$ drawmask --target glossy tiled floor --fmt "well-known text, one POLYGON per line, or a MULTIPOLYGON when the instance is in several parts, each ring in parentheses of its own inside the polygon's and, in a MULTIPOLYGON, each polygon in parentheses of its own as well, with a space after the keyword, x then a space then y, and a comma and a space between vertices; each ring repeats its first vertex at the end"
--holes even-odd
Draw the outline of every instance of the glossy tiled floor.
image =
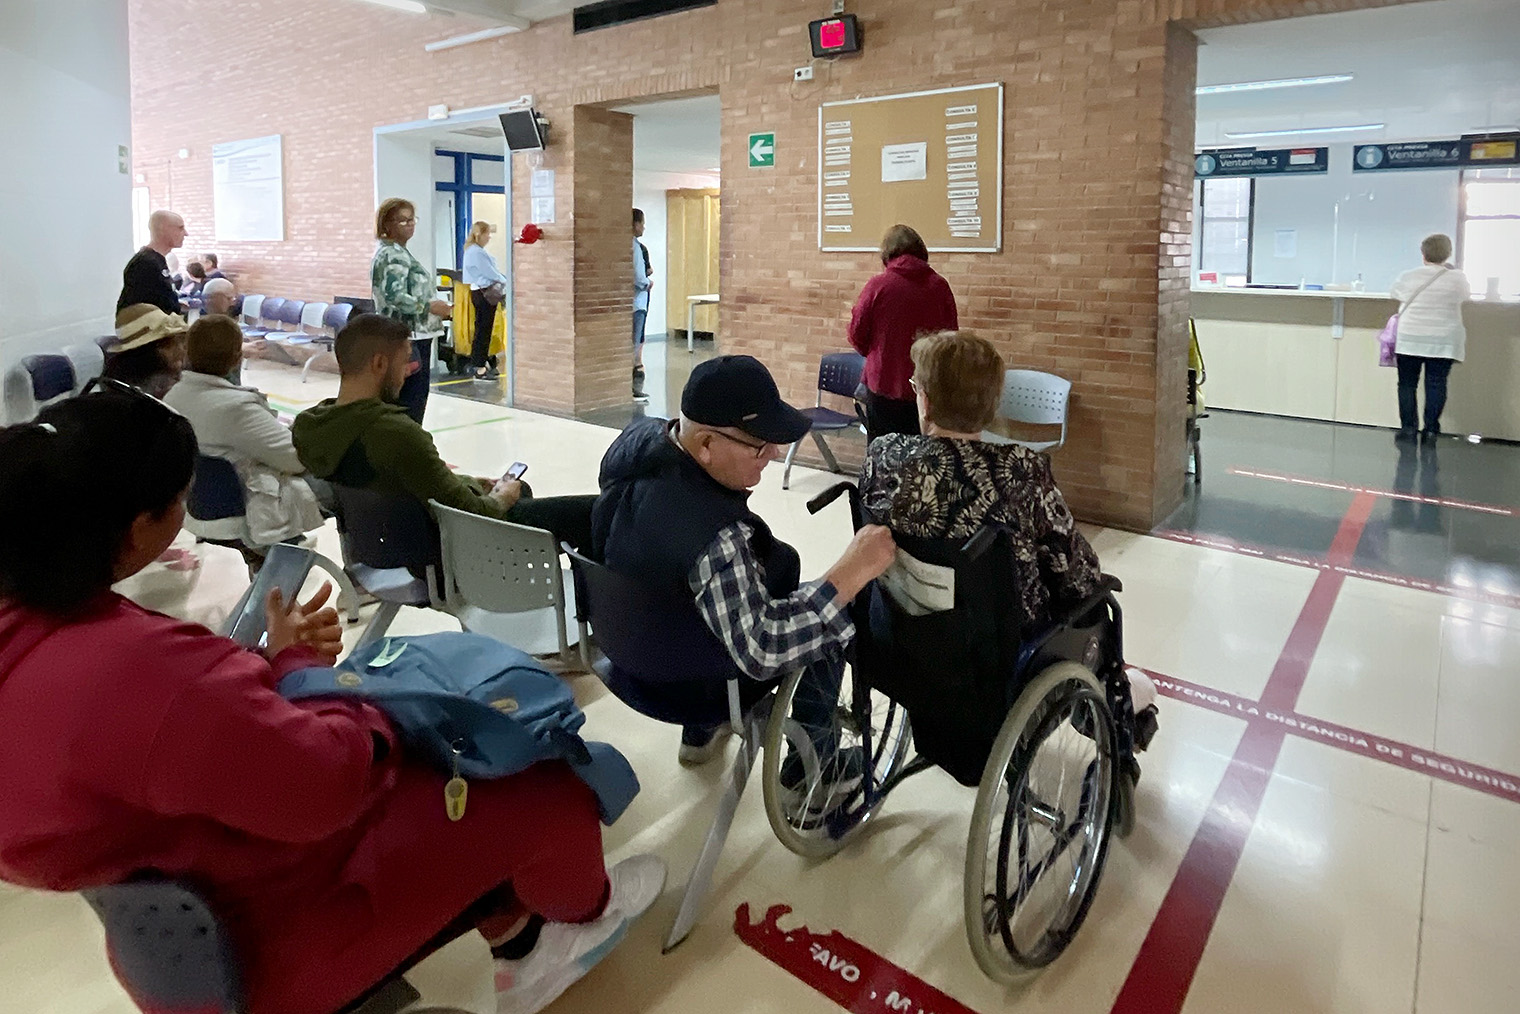
MULTIPOLYGON (((622 747, 643 777, 645 791, 605 839, 613 856, 652 850, 669 860, 672 880, 657 905, 604 964, 551 1008, 559 1012, 836 1011, 840 1007, 742 943, 733 931, 736 907, 792 906, 782 926, 838 931, 980 1014, 1013 1010, 1140 1014, 1290 1012, 1505 1014, 1519 1009, 1520 970, 1511 953, 1520 933, 1520 738, 1513 733, 1520 707, 1520 608, 1510 599, 1514 517, 1384 496, 1419 479, 1408 479, 1387 435, 1219 415, 1208 421, 1206 486, 1162 537, 1092 532, 1106 568, 1123 579, 1128 658, 1162 680, 1161 733, 1144 759, 1137 832, 1114 845, 1095 907, 1068 955, 1019 990, 992 985, 974 966, 961 929, 960 886, 972 794, 936 772, 911 780, 889 799, 882 819, 840 856, 816 865, 791 856, 772 839, 756 782, 743 801, 706 915, 689 941, 668 957, 658 952, 721 784, 723 768, 680 769, 674 732, 635 715, 583 677, 576 681, 594 735, 622 747), (1242 474, 1243 470, 1310 478, 1334 489, 1242 474)), ((44 1014, 126 1014, 131 1008, 108 975, 93 918, 77 898, 0 890, 0 1009, 44 1014)), ((467 471, 490 473, 520 457, 540 494, 589 491, 613 429, 435 395, 428 422, 447 458, 467 471)), ((842 508, 811 518, 802 504, 833 477, 800 469, 786 493, 774 468, 754 498, 757 508, 802 552, 806 574, 825 569, 850 534, 842 508)), ((190 576, 150 570, 133 582, 132 594, 172 611, 216 623, 240 591, 241 563, 228 551, 202 548, 203 566, 190 576)), ((1443 496, 1509 509, 1520 503, 1520 450, 1451 444, 1438 449, 1443 496)), ((413 973, 429 1002, 487 1014, 493 1010, 484 945, 465 937, 413 973)), ((293 411, 327 393, 330 377, 302 386, 289 370, 256 364, 247 374, 293 411)), ((397 633, 450 628, 447 617, 415 611, 398 618, 397 633)), ((881 997, 851 1009, 888 1012, 881 997)), ((325 531, 321 546, 335 555, 335 533, 325 531)))

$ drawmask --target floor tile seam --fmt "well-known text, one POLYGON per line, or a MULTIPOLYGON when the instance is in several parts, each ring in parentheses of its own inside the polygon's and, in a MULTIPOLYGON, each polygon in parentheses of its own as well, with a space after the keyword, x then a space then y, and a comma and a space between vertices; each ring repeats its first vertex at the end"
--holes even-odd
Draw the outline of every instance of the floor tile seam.
POLYGON ((1411 1014, 1417 1014, 1419 1005, 1421 974, 1423 970, 1424 942, 1426 923, 1426 910, 1429 888, 1430 860, 1432 849, 1432 840, 1435 829, 1433 823, 1434 791, 1433 786, 1427 789, 1427 815, 1425 841, 1421 881, 1419 918, 1417 924, 1413 994, 1411 1000, 1411 1014))
POLYGON ((1319 489, 1357 494, 1366 493, 1382 499, 1390 499, 1471 511, 1496 516, 1513 517, 1520 513, 1515 507, 1462 499, 1426 496, 1419 494, 1319 479, 1311 477, 1240 468, 1233 466, 1226 470, 1233 475, 1319 489))

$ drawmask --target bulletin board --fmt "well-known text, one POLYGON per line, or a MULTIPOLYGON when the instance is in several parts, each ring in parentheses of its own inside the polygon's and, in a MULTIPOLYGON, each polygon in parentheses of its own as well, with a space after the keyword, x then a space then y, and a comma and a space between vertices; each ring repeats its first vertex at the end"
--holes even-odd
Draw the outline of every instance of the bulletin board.
POLYGON ((888 227, 901 223, 917 229, 931 252, 1000 252, 1002 241, 1004 95, 999 83, 821 104, 819 116, 819 244, 822 251, 876 251, 888 227))

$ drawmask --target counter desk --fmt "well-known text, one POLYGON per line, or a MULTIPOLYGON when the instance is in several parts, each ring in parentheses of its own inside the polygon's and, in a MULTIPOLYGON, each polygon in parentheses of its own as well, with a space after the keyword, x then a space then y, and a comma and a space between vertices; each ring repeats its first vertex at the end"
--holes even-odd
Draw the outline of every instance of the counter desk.
MULTIPOLYGON (((1389 316, 1398 310, 1398 302, 1383 293, 1197 288, 1192 291, 1192 314, 1208 372, 1204 395, 1209 407, 1329 421, 1397 428, 1396 371, 1378 365, 1378 336, 1389 316)), ((1453 369, 1442 427, 1444 431, 1520 442, 1520 301, 1477 301, 1465 304, 1466 360, 1453 369)))

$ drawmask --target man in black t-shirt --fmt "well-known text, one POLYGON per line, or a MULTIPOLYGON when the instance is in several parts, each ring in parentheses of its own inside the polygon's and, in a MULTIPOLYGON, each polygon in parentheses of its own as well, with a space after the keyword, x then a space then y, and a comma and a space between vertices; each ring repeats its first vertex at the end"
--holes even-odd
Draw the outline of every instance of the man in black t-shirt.
POLYGON ((186 235, 186 228, 182 217, 172 212, 160 210, 153 213, 149 218, 150 243, 137 252, 129 261, 123 272, 123 287, 117 305, 117 311, 131 305, 146 303, 155 306, 169 314, 180 313, 179 297, 172 281, 166 255, 182 246, 186 235))

